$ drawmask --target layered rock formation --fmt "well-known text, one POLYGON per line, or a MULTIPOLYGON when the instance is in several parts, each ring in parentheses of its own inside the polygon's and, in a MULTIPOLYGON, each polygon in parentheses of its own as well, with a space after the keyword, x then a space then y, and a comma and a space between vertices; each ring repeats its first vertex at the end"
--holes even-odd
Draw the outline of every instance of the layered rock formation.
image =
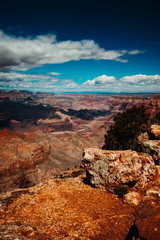
POLYGON ((95 186, 102 186, 111 191, 113 191, 116 186, 123 185, 140 188, 145 187, 152 182, 155 178, 157 174, 157 170, 155 166, 154 162, 151 156, 147 154, 143 153, 138 153, 134 151, 129 150, 123 151, 111 151, 96 149, 85 149, 83 154, 84 158, 83 163, 84 168, 86 171, 87 177, 91 184, 95 186))
POLYGON ((37 169, 39 165, 43 164, 47 160, 49 153, 49 147, 41 145, 30 140, 25 135, 12 132, 11 132, 6 129, 5 129, 1 131, 0 138, 1 147, 0 154, 0 181, 1 179, 0 187, 0 191, 5 191, 11 187, 12 188, 18 187, 22 185, 22 187, 31 185, 30 184, 30 181, 26 179, 27 172, 31 172, 37 169), (28 185, 27 184, 28 181, 28 185))
POLYGON ((0 182, 0 191, 6 191, 10 189, 15 189, 18 187, 28 187, 47 180, 55 174, 69 168, 72 168, 81 164, 81 159, 83 148, 86 148, 90 146, 96 147, 100 147, 103 140, 103 136, 99 137, 100 131, 103 131, 96 126, 94 128, 95 133, 90 134, 89 130, 74 132, 67 132, 47 133, 45 134, 40 131, 29 131, 21 133, 14 132, 5 129, 0 131, 0 169, 1 173, 0 182))

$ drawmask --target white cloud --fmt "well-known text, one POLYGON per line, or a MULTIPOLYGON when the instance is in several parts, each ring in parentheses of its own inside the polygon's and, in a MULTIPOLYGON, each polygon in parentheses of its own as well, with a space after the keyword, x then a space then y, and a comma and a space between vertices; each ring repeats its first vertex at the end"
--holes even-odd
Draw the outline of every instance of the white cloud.
POLYGON ((147 75, 137 74, 139 75, 126 76, 119 79, 117 79, 113 76, 108 77, 110 76, 103 75, 87 81, 81 85, 81 89, 82 87, 84 92, 89 90, 91 91, 95 91, 118 92, 156 92, 160 91, 160 75, 147 75))
POLYGON ((149 84, 159 84, 160 82, 160 75, 147 75, 137 74, 139 75, 126 76, 121 78, 120 80, 122 83, 135 84, 142 84, 140 85, 149 84))
POLYGON ((0 89, 4 89, 9 90, 13 89, 22 90, 36 91, 53 92, 72 92, 88 91, 111 92, 156 92, 160 91, 160 75, 143 75, 141 74, 129 76, 125 76, 119 79, 117 79, 113 76, 102 75, 97 77, 92 80, 89 80, 82 84, 79 84, 71 79, 65 79, 57 77, 54 77, 54 75, 34 74, 28 74, 17 72, 0 72, 0 89))
POLYGON ((37 74, 29 74, 14 72, 0 72, 0 81, 4 82, 6 81, 10 82, 11 81, 24 81, 22 82, 29 81, 42 80, 47 82, 48 81, 57 82, 58 79, 53 77, 41 74, 35 75, 37 74))
POLYGON ((86 85, 93 86, 100 85, 113 84, 117 81, 116 80, 114 76, 109 76, 103 75, 98 77, 97 77, 92 80, 89 80, 82 85, 86 85))
POLYGON ((77 83, 73 82, 69 83, 67 86, 66 84, 66 88, 72 88, 70 89, 74 88, 72 89, 78 89, 79 87, 79 85, 77 83))
POLYGON ((70 41, 72 40, 58 42, 54 34, 50 34, 41 36, 31 37, 17 37, 10 35, 6 35, 4 32, 0 31, 0 69, 25 70, 42 65, 49 64, 64 63, 72 60, 76 61, 82 59, 90 59, 101 60, 99 59, 108 60, 113 60, 123 62, 129 61, 126 59, 121 58, 128 54, 137 54, 141 51, 137 50, 130 51, 124 50, 106 50, 102 48, 96 43, 92 40, 70 41))
POLYGON ((128 52, 128 54, 133 55, 141 53, 144 53, 144 51, 142 51, 135 49, 136 50, 132 50, 128 52))
POLYGON ((59 85, 60 86, 65 86, 68 84, 74 82, 72 81, 73 80, 56 78, 53 76, 41 74, 28 74, 16 72, 0 72, 0 89, 9 89, 7 90, 14 89, 22 90, 41 91, 46 91, 49 89, 54 92, 54 88, 59 85))
POLYGON ((61 75, 61 73, 53 72, 47 73, 50 75, 55 75, 56 76, 61 75))

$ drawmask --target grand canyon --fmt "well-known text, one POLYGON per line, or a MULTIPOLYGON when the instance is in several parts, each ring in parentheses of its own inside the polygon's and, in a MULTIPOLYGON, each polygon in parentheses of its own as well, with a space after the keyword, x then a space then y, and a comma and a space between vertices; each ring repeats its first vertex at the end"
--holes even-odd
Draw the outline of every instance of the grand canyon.
POLYGON ((160 157, 160 137, 158 125, 153 125, 153 129, 138 138, 144 153, 134 153, 129 150, 122 152, 105 152, 102 148, 106 131, 114 124, 113 119, 117 113, 122 112, 134 106, 140 106, 144 104, 151 119, 155 117, 160 111, 160 95, 146 94, 65 94, 34 93, 25 91, 12 91, 8 92, 3 90, 0 94, 0 182, 1 220, 0 235, 1 239, 99 239, 116 239, 120 240, 139 239, 159 239, 160 213, 159 203, 160 199, 159 161, 160 157), (114 154, 116 156, 110 168, 114 170, 115 175, 111 174, 113 178, 107 189, 104 185, 106 162, 111 160, 114 154), (113 187, 126 183, 129 192, 122 199, 115 195, 113 187), (128 172, 123 175, 120 169, 126 169, 125 162, 130 166, 128 172), (117 183, 113 180, 121 176, 117 183), (127 183, 127 174, 131 175, 127 183), (135 167, 133 161, 137 161, 135 167))

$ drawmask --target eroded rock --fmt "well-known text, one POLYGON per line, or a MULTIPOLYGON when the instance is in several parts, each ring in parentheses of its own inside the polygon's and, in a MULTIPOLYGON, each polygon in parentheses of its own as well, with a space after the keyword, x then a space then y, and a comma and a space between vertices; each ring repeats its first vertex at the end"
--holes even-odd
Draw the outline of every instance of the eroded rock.
POLYGON ((138 137, 139 145, 140 143, 141 147, 142 151, 149 154, 153 157, 155 164, 160 164, 160 140, 150 140, 146 138, 147 134, 148 133, 144 133, 142 134, 138 137))
POLYGON ((157 169, 151 156, 145 153, 138 153, 134 151, 129 150, 123 151, 111 151, 96 149, 88 148, 90 149, 85 149, 83 153, 84 159, 82 162, 83 166, 86 171, 86 175, 88 179, 91 184, 97 187, 101 187, 102 186, 111 191, 113 191, 116 186, 121 185, 126 185, 130 187, 134 187, 141 188, 148 186, 155 178, 157 174, 157 169))
POLYGON ((141 201, 141 196, 138 192, 132 191, 134 192, 130 192, 124 195, 123 200, 123 202, 128 204, 129 205, 137 206, 140 205, 141 201))
POLYGON ((156 139, 160 140, 160 126, 155 124, 153 125, 151 125, 150 130, 150 132, 153 138, 156 139))

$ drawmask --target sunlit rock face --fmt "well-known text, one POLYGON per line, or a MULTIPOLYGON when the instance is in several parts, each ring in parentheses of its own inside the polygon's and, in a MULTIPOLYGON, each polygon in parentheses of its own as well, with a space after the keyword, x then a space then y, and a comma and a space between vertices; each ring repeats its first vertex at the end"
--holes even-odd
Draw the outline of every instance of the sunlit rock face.
POLYGON ((150 129, 149 130, 147 134, 147 132, 143 133, 138 137, 138 141, 141 147, 142 151, 147 153, 151 155, 153 158, 156 165, 159 165, 160 163, 160 126, 158 125, 151 125, 150 129))
POLYGON ((0 221, 0 239, 9 239, 13 240, 18 239, 47 240, 51 239, 64 240, 76 240, 80 239, 87 240, 91 239, 96 240, 100 240, 104 239, 111 240, 115 239, 124 240, 134 222, 134 209, 128 205, 124 205, 120 199, 114 195, 105 191, 100 190, 84 184, 81 178, 56 180, 51 180, 42 184, 25 190, 17 191, 4 195, 0 195, 0 201, 1 207, 0 212, 1 216, 0 221))
POLYGON ((129 205, 136 206, 140 205, 142 198, 140 194, 137 192, 133 191, 131 192, 130 192, 124 195, 123 200, 123 202, 129 205))
POLYGON ((160 140, 160 126, 155 124, 153 125, 151 125, 150 130, 151 134, 154 139, 156 139, 160 140))
POLYGON ((97 187, 103 186, 107 189, 112 191, 116 186, 121 185, 126 185, 130 187, 134 187, 141 188, 146 186, 153 181, 157 174, 157 170, 155 166, 154 162, 151 156, 145 153, 138 153, 134 151, 129 150, 123 151, 111 151, 96 149, 89 148, 84 150, 83 154, 84 158, 83 162, 83 166, 86 171, 87 177, 91 184, 97 187))

